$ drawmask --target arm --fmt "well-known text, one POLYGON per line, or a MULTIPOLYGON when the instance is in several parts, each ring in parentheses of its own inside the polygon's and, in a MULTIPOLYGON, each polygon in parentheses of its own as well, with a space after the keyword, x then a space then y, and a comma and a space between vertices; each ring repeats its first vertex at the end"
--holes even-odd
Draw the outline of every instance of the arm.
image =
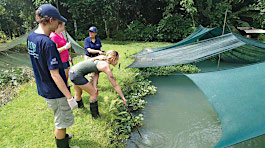
POLYGON ((59 48, 58 49, 58 44, 60 39, 56 36, 55 36, 53 32, 50 36, 50 38, 56 45, 56 47, 59 53, 63 52, 65 50, 69 49, 71 46, 70 42, 67 43, 63 46, 59 48))
POLYGON ((100 50, 95 50, 90 48, 86 48, 86 50, 90 53, 95 54, 99 53, 97 54, 101 54, 100 55, 104 53, 105 52, 103 52, 100 50))
POLYGON ((72 96, 63 80, 59 73, 59 70, 57 69, 52 69, 54 70, 50 70, 50 73, 52 78, 59 89, 64 95, 67 99, 71 99, 72 97, 72 96))
MULTIPOLYGON (((60 53, 70 48, 71 47, 71 43, 69 42, 67 43, 63 46, 59 48, 57 48, 58 52, 60 53)), ((58 47, 57 43, 56 46, 58 47)))
POLYGON ((126 105, 126 101, 127 102, 120 88, 120 87, 116 82, 112 72, 109 67, 109 65, 104 72, 107 74, 108 78, 115 90, 119 95, 122 99, 124 104, 126 105))
POLYGON ((92 48, 90 43, 91 39, 90 37, 87 37, 84 42, 84 47, 87 52, 93 54, 102 54, 102 52, 100 48, 101 48, 101 42, 99 42, 100 44, 100 46, 96 48, 100 50, 95 50, 94 47, 92 48))
POLYGON ((54 70, 50 70, 50 73, 52 78, 59 89, 64 95, 67 99, 69 105, 71 109, 72 110, 76 108, 78 106, 76 101, 75 100, 72 96, 70 92, 66 86, 62 78, 59 73, 59 70, 57 69, 52 69, 54 70))
POLYGON ((59 72, 60 62, 56 61, 60 59, 60 56, 56 47, 54 43, 53 44, 49 44, 46 48, 45 52, 43 53, 47 54, 45 56, 46 58, 49 71, 52 78, 58 88, 63 94, 67 99, 69 105, 72 110, 77 107, 77 103, 74 98, 73 98, 64 81, 59 72))
POLYGON ((57 48, 57 49, 59 52, 60 53, 66 50, 65 46, 64 46, 60 48, 57 48))

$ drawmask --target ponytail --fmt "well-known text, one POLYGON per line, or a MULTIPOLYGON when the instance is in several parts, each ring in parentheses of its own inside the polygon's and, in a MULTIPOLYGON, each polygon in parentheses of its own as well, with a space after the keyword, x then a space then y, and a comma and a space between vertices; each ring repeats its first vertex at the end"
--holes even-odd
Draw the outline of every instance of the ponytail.
POLYGON ((101 56, 97 56, 92 58, 94 61, 98 60, 102 61, 106 61, 107 60, 107 56, 103 55, 99 55, 101 56))
POLYGON ((119 58, 119 55, 117 51, 111 50, 109 51, 108 51, 106 55, 102 55, 95 57, 91 58, 95 61, 97 60, 104 61, 108 61, 108 62, 112 59, 117 60, 115 59, 119 58))

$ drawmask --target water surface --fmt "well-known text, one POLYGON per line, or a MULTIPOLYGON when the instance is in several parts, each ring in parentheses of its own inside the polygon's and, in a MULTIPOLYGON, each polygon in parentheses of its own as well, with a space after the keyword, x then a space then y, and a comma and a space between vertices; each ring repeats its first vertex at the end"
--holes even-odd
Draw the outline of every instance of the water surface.
MULTIPOLYGON (((149 78, 157 88, 157 92, 155 95, 146 97, 145 100, 148 102, 143 111, 141 112, 144 116, 144 124, 140 129, 143 139, 140 138, 137 132, 132 133, 132 137, 127 142, 127 148, 211 148, 218 142, 221 136, 221 124, 216 112, 208 102, 206 97, 200 89, 189 79, 183 75, 172 75, 168 76, 158 76, 149 78)), ((265 147, 265 136, 261 136, 232 146, 229 148, 260 148, 265 147)), ((198 66, 203 72, 216 71, 217 67, 216 63, 206 61, 206 62, 197 63, 198 66)), ((242 64, 235 64, 221 63, 220 70, 228 69, 243 66, 242 64)), ((210 77, 209 79, 205 81, 210 81, 210 77)))

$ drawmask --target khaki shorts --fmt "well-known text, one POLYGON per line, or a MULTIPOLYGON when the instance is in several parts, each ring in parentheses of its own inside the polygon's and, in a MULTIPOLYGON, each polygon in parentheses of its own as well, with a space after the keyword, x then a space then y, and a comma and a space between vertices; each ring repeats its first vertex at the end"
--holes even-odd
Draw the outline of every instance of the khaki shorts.
POLYGON ((70 107, 67 101, 67 98, 65 97, 61 97, 63 98, 50 99, 46 99, 47 105, 53 110, 55 119, 54 121, 55 123, 55 128, 58 129, 64 129, 69 127, 70 126, 74 123, 74 119, 73 112, 70 107))

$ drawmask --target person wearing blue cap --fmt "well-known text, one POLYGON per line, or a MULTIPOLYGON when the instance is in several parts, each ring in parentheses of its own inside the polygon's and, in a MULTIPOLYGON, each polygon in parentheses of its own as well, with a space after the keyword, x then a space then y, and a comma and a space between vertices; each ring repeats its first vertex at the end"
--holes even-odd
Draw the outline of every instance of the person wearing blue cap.
POLYGON ((58 10, 53 6, 49 4, 44 4, 37 9, 35 13, 35 18, 39 25, 37 29, 28 36, 27 40, 27 44, 28 52, 30 56, 32 66, 37 86, 38 94, 46 99, 47 105, 53 110, 55 119, 55 138, 57 147, 64 148, 68 148, 70 135, 66 134, 66 129, 74 123, 73 111, 72 110, 77 107, 77 103, 71 94, 67 86, 67 82, 66 77, 60 55, 57 49, 56 45, 49 37, 50 33, 55 31, 58 27, 59 21, 66 22, 67 20, 61 16, 58 10))
MULTIPOLYGON (((95 26, 91 26, 88 31, 89 33, 89 37, 86 38, 84 42, 85 54, 85 59, 89 59, 93 57, 95 57, 99 55, 103 55, 106 53, 100 48, 102 47, 100 39, 96 36, 98 31, 97 32, 97 28, 95 26)), ((90 82, 92 82, 96 76, 97 78, 98 76, 98 75, 94 73, 89 73, 88 76, 90 82)), ((78 106, 78 108, 84 108, 84 105, 82 99, 78 101, 77 100, 78 106)))
POLYGON ((86 57, 86 59, 100 55, 104 54, 104 51, 101 50, 101 46, 102 47, 100 39, 96 36, 97 34, 97 28, 95 26, 91 26, 93 27, 90 27, 88 31, 89 31, 89 37, 86 38, 84 42, 84 48, 86 49, 85 53, 86 57))

